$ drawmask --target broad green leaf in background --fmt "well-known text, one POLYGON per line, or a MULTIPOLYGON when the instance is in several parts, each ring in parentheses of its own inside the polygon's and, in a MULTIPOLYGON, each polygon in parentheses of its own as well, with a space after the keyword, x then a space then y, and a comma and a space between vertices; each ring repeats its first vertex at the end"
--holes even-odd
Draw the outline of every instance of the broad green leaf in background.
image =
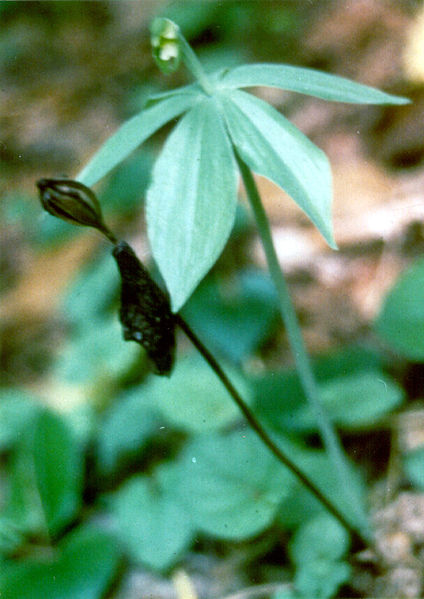
POLYGON ((244 269, 228 280, 220 280, 210 277, 201 282, 184 309, 184 315, 200 337, 208 341, 208 347, 233 361, 238 363, 251 355, 270 333, 273 322, 279 313, 275 289, 269 277, 260 271, 253 269, 244 269))
POLYGON ((420 362, 424 361, 424 259, 420 259, 401 275, 384 300, 383 306, 376 322, 376 330, 385 341, 397 352, 408 359, 420 362))
POLYGON ((219 111, 213 98, 207 98, 200 102, 185 115, 168 138, 153 170, 153 181, 148 191, 146 208, 149 238, 153 254, 170 292, 173 312, 178 311, 221 253, 231 231, 235 216, 237 196, 237 177, 235 163, 230 143, 219 111))
POLYGON ((404 469, 409 480, 417 489, 424 491, 424 447, 420 447, 410 452, 404 457, 403 461, 404 469))
POLYGON ((272 595, 272 599, 302 599, 299 595, 294 588, 290 588, 287 584, 288 588, 285 590, 279 591, 276 593, 272 595))
POLYGON ((8 485, 4 500, 4 507, 2 511, 3 529, 15 530, 18 535, 35 537, 40 536, 44 538, 47 536, 45 516, 41 505, 34 467, 34 463, 32 447, 32 436, 31 431, 27 429, 12 453, 7 464, 8 485))
POLYGON ((347 532, 335 518, 327 514, 321 514, 310 519, 307 519, 296 531, 289 544, 289 549, 291 558, 296 565, 301 565, 319 558, 328 561, 335 561, 344 557, 349 547, 349 535, 347 532))
POLYGON ((59 548, 59 555, 48 562, 38 562, 29 559, 24 562, 5 561, 2 565, 0 576, 0 596, 9 599, 99 599, 104 596, 104 592, 110 583, 117 569, 120 557, 115 538, 109 534, 87 526, 78 529, 64 539, 59 548))
MULTIPOLYGON (((94 431, 97 430, 98 418, 98 406, 96 406, 95 402, 82 401, 77 403, 70 410, 66 410, 66 421, 72 431, 77 444, 81 451, 85 451, 91 443, 94 435, 94 431)), ((73 388, 69 391, 74 398, 73 388)))
POLYGON ((140 452, 154 432, 159 430, 161 420, 154 408, 140 401, 140 389, 129 391, 118 397, 104 416, 103 420, 99 423, 96 441, 96 454, 99 471, 104 474, 109 474, 119 466, 121 461, 131 457, 140 452))
POLYGON ((14 389, 5 389, 0 392, 0 450, 3 451, 9 449, 19 440, 25 429, 31 422, 34 418, 39 408, 37 400, 27 393, 16 388, 14 389))
POLYGON ((79 507, 81 499, 82 457, 71 431, 61 417, 44 409, 38 416, 35 423, 33 433, 33 449, 34 473, 44 515, 50 534, 56 534, 71 521, 79 507))
POLYGON ((369 370, 374 372, 383 368, 383 356, 381 352, 375 348, 364 345, 359 345, 353 344, 331 351, 330 353, 319 356, 314 360, 314 371, 319 382, 327 382, 332 379, 363 372, 369 370))
POLYGON ((195 84, 182 89, 153 98, 140 113, 123 124, 116 133, 111 136, 77 176, 78 180, 88 186, 92 186, 96 183, 162 126, 187 110, 195 103, 199 95, 199 90, 195 84))
MULTIPOLYGON (((329 415, 338 424, 347 428, 370 426, 402 402, 403 395, 401 390, 394 381, 380 370, 382 363, 381 355, 363 347, 352 346, 319 358, 314 361, 314 371, 321 388, 329 415)), ((281 370, 250 378, 255 398, 254 405, 256 414, 275 430, 280 431, 312 432, 316 430, 316 422, 307 403, 298 374, 292 370, 281 370)))
POLYGON ((138 359, 142 351, 138 344, 124 341, 121 326, 115 314, 109 318, 93 318, 85 322, 85 326, 79 328, 74 338, 64 347, 55 364, 55 377, 74 384, 92 384, 98 379, 115 381, 129 369, 138 359))
POLYGON ((31 426, 26 427, 9 463, 9 483, 3 513, 3 524, 9 522, 9 527, 24 535, 39 536, 46 538, 47 534, 56 535, 72 520, 80 506, 81 496, 82 458, 72 433, 62 418, 51 412, 40 409, 32 419, 31 426))
MULTIPOLYGON (((286 450, 290 454, 297 464, 326 496, 331 497, 332 501, 349 521, 352 509, 340 487, 340 483, 328 457, 323 450, 309 450, 301 448, 287 446, 286 450)), ((305 518, 312 518, 318 515, 327 513, 321 503, 297 480, 293 480, 289 494, 283 501, 278 513, 277 520, 283 526, 284 530, 293 529, 305 522, 305 518)), ((365 506, 366 486, 365 481, 359 469, 351 463, 349 464, 352 492, 358 499, 358 504, 365 506)))
POLYGON ((290 556, 297 567, 295 579, 295 585, 301 596, 322 599, 327 599, 333 596, 341 584, 349 579, 351 572, 349 565, 340 561, 345 555, 349 546, 349 536, 345 529, 332 517, 326 513, 305 521, 298 529, 292 538, 289 545, 290 556))
POLYGON ((124 161, 119 169, 114 170, 99 194, 99 200, 105 213, 106 221, 108 216, 106 210, 115 212, 122 217, 122 215, 138 214, 142 208, 143 199, 150 180, 150 175, 154 160, 155 155, 152 149, 142 146, 140 149, 135 151, 128 159, 124 161))
POLYGON ((179 458, 179 476, 176 496, 191 517, 192 521, 199 530, 218 538, 238 541, 249 538, 261 532, 271 524, 282 500, 290 492, 292 477, 275 459, 251 431, 237 431, 226 435, 211 435, 195 438, 185 447, 179 458))
MULTIPOLYGON (((339 426, 350 429, 355 429, 373 426, 377 423, 386 415, 401 404, 404 397, 402 389, 390 378, 381 372, 364 371, 350 375, 333 379, 320 386, 322 401, 330 419, 339 426)), ((316 420, 309 405, 304 404, 294 415, 295 426, 300 430, 312 432, 317 429, 316 420)))
POLYGON ((17 522, 10 519, 7 515, 0 513, 0 573, 1 571, 1 561, 3 557, 15 553, 24 542, 24 537, 22 527, 17 522))
POLYGON ((62 313, 71 324, 76 325, 83 329, 93 320, 97 320, 106 314, 107 310, 117 296, 120 280, 116 265, 110 254, 109 247, 108 250, 93 259, 87 267, 83 268, 69 284, 65 290, 61 308, 62 313))
POLYGON ((332 201, 332 183, 330 167, 327 156, 283 116, 267 103, 243 91, 232 90, 221 94, 223 110, 232 140, 241 157, 254 172, 269 179, 286 191, 315 224, 331 247, 336 247, 333 235, 331 207, 332 201))
MULTIPOLYGON (((170 378, 160 377, 152 377, 145 386, 140 389, 145 402, 159 410, 166 420, 178 428, 196 433, 211 431, 219 429, 234 422, 240 415, 240 411, 228 395, 227 391, 218 378, 201 356, 192 355, 178 361, 170 378)), ((233 382, 246 401, 250 398, 250 390, 244 379, 237 370, 225 368, 233 382)))
POLYGON ((300 598, 309 599, 329 599, 333 597, 341 586, 349 581, 352 571, 350 564, 344 561, 330 561, 321 559, 317 559, 309 563, 298 567, 295 577, 294 584, 300 598))
POLYGON ((162 465, 159 469, 148 476, 137 476, 128 481, 114 494, 111 504, 113 513, 117 521, 118 533, 121 537, 122 543, 128 550, 132 559, 136 562, 141 562, 156 570, 163 570, 173 565, 189 545, 193 534, 193 528, 190 521, 190 514, 179 505, 175 497, 176 474, 174 466, 162 465))
POLYGON ((239 88, 255 86, 269 86, 313 96, 326 100, 351 103, 368 104, 405 104, 411 102, 406 98, 389 94, 368 86, 360 84, 345 78, 329 74, 312 69, 280 64, 263 63, 259 64, 242 65, 225 72, 220 81, 220 86, 227 88, 239 88))

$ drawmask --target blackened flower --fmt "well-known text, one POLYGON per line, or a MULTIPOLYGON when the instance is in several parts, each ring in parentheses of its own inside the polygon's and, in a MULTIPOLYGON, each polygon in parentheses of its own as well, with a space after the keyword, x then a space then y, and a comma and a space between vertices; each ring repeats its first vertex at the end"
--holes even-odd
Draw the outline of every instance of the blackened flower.
POLYGON ((122 284, 121 289, 121 296, 120 319, 123 326, 124 339, 136 341, 143 346, 158 375, 169 375, 173 367, 175 344, 175 319, 170 309, 169 301, 166 295, 153 280, 148 272, 138 259, 131 247, 125 241, 121 241, 115 245, 112 253, 117 263, 120 272, 122 284))

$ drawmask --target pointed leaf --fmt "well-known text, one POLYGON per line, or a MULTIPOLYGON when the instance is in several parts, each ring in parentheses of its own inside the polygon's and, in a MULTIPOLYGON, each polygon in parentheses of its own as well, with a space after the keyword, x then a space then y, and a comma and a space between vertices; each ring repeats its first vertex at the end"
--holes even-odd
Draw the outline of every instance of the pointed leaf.
POLYGON ((149 239, 153 253, 170 292, 173 311, 178 311, 221 253, 231 231, 235 216, 237 188, 237 175, 231 145, 218 109, 213 98, 206 98, 186 114, 169 137, 155 165, 152 183, 147 195, 147 218, 149 239))
POLYGON ((55 535, 73 518, 80 503, 81 476, 82 462, 78 448, 71 432, 62 419, 52 412, 44 411, 39 414, 34 427, 33 448, 34 470, 39 494, 46 521, 50 532, 55 535))
POLYGON ((67 535, 59 547, 59 555, 50 561, 36 561, 32 559, 17 561, 5 561, 2 565, 0 576, 0 596, 9 599, 44 599, 48 597, 59 599, 99 599, 104 596, 104 592, 110 583, 117 569, 119 562, 119 551, 115 539, 111 534, 97 530, 93 527, 83 526, 67 535))
POLYGON ((95 184, 163 125, 187 110, 194 104, 199 95, 198 89, 193 85, 185 89, 151 99, 146 105, 143 111, 126 122, 109 138, 79 174, 77 180, 90 187, 95 184))
POLYGON ((330 166, 326 155, 284 117, 268 104, 245 92, 234 90, 227 95, 222 95, 226 121, 233 141, 242 158, 252 170, 276 183, 290 195, 315 224, 331 247, 337 247, 333 238, 331 209, 332 199, 332 187, 330 166))
POLYGON ((220 81, 220 85, 227 88, 240 88, 254 86, 263 86, 276 87, 285 90, 297 92, 313 96, 326 100, 350 103, 377 104, 405 104, 411 101, 406 98, 386 93, 372 87, 357 83, 345 78, 321 72, 311 69, 279 64, 270 64, 265 63, 239 66, 226 72, 220 81))

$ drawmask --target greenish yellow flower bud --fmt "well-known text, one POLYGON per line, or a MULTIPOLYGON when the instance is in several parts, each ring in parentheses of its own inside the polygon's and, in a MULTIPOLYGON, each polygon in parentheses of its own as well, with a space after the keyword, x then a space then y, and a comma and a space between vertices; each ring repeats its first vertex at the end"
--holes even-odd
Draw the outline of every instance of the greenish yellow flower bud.
POLYGON ((43 208, 52 215, 73 224, 94 227, 107 236, 112 242, 116 242, 115 236, 111 233, 104 223, 100 206, 97 198, 92 190, 80 182, 65 178, 52 178, 48 179, 41 179, 36 183, 40 193, 40 198, 43 208))
POLYGON ((151 41, 153 57, 161 70, 166 74, 174 72, 178 69, 181 59, 181 46, 179 34, 179 27, 169 19, 163 18, 155 18, 151 26, 151 41))

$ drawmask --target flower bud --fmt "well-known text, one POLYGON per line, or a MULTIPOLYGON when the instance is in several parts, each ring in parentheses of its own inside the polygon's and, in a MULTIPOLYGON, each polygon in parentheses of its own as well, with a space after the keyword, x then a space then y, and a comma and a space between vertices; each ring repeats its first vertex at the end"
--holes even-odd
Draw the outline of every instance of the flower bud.
POLYGON ((179 35, 179 27, 173 22, 166 18, 155 18, 151 26, 151 41, 153 57, 161 70, 166 74, 174 72, 178 69, 181 59, 181 51, 179 35))
POLYGON ((120 319, 123 326, 123 335, 125 340, 133 340, 143 346, 154 367, 156 374, 163 375, 169 375, 172 369, 174 359, 175 339, 175 320, 170 308, 167 296, 153 280, 128 244, 123 240, 115 245, 112 253, 117 263, 120 272, 122 284, 121 289, 121 296, 120 319))
POLYGON ((80 182, 65 178, 52 178, 50 179, 41 179, 36 183, 40 193, 40 198, 43 208, 52 215, 73 224, 94 227, 107 236, 113 242, 117 241, 104 223, 99 202, 93 191, 89 188, 80 182))

